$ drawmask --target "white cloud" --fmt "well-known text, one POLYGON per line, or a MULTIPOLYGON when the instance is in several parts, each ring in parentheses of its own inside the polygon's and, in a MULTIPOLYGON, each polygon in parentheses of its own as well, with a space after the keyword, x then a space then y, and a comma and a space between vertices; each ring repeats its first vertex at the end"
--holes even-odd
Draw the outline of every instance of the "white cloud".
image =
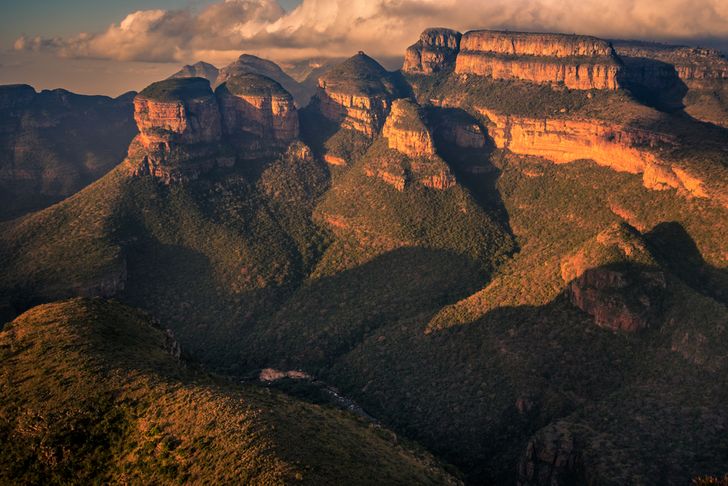
POLYGON ((445 26, 463 30, 478 28, 503 28, 527 30, 573 32, 609 37, 680 40, 715 38, 728 39, 728 0, 718 0, 586 0, 307 0, 287 14, 275 0, 228 0, 208 6, 199 12, 188 10, 144 10, 131 13, 120 22, 99 33, 84 33, 68 38, 21 37, 15 43, 15 50, 53 51, 62 57, 124 60, 188 62, 201 59, 222 64, 235 58, 242 50, 283 60, 315 55, 348 55, 361 49, 378 56, 401 55, 406 46, 414 42, 422 29, 429 26, 445 26))

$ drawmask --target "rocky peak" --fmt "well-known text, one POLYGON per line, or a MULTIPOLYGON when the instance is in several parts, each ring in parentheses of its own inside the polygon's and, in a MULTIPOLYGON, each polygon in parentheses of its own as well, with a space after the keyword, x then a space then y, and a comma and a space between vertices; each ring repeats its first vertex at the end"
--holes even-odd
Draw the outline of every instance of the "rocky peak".
POLYGON ((298 106, 304 106, 309 102, 310 95, 297 81, 283 71, 280 66, 270 60, 264 59, 248 54, 243 54, 237 60, 220 70, 214 85, 217 86, 225 82, 232 77, 247 74, 255 74, 264 76, 277 82, 287 91, 292 95, 298 106))
POLYGON ((568 283, 567 294, 574 305, 593 317, 597 326, 613 330, 633 332, 646 328, 659 321, 660 309, 667 278, 652 256, 642 235, 634 228, 625 223, 615 223, 582 246, 578 251, 562 260, 561 269, 563 280, 568 283))
POLYGON ((252 74, 244 74, 231 77, 217 88, 215 92, 221 110, 223 130, 226 135, 230 136, 232 142, 238 141, 251 148, 251 144, 258 148, 270 148, 286 146, 298 137, 299 124, 297 111, 291 94, 275 81, 262 75, 252 74))
POLYGON ((424 114, 418 105, 411 101, 403 99, 393 101, 390 113, 382 130, 382 135, 387 139, 389 147, 411 157, 435 155, 435 150, 431 134, 424 121, 424 114))
POLYGON ((205 62, 201 61, 191 65, 186 65, 179 71, 171 76, 169 78, 185 78, 198 77, 206 79, 211 83, 215 83, 216 80, 219 74, 219 69, 213 65, 205 62))
POLYGON ((465 33, 460 42, 460 51, 457 57, 455 71, 459 74, 471 74, 491 77, 495 79, 518 79, 541 84, 562 84, 571 89, 616 89, 620 88, 619 79, 622 64, 609 42, 595 37, 573 35, 509 32, 480 30, 465 33))
POLYGON ((359 53, 333 68, 319 78, 319 88, 316 97, 321 114, 326 118, 339 124, 343 127, 359 131, 372 138, 381 128, 391 105, 391 101, 397 97, 397 91, 390 74, 376 61, 362 52, 359 53))
POLYGON ((403 71, 410 73, 417 73, 430 74, 443 71, 452 71, 455 66, 456 57, 460 47, 461 33, 450 29, 442 28, 429 28, 422 32, 418 41, 407 49, 403 67, 403 71))
POLYGON ((12 85, 4 85, 0 86, 0 110, 10 110, 27 107, 32 101, 36 95, 36 92, 34 88, 28 85, 22 84, 16 84, 12 85))

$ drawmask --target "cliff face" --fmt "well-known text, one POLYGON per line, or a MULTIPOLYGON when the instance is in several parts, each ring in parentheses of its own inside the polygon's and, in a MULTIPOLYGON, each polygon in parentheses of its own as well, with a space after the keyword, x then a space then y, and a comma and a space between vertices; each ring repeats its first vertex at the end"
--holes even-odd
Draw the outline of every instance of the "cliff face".
POLYGON ((432 137, 419 106, 408 100, 400 99, 394 101, 389 115, 382 131, 382 136, 391 152, 369 158, 365 167, 365 173, 371 177, 378 177, 401 192, 408 184, 415 183, 437 190, 445 190, 455 185, 456 181, 447 164, 436 154, 432 137))
POLYGON ((62 90, 49 90, 38 93, 28 85, 0 86, 0 220, 17 216, 29 211, 40 209, 74 193, 105 174, 123 160, 125 151, 136 132, 133 116, 132 96, 124 95, 114 99, 103 96, 81 96, 62 90))
POLYGON ((422 33, 418 42, 409 47, 406 52, 403 71, 410 73, 432 74, 437 72, 450 71, 454 69, 456 59, 460 46, 461 33, 450 29, 438 28, 427 29, 422 33))
POLYGON ((587 90, 592 89, 603 89, 614 90, 620 88, 619 79, 621 63, 608 42, 593 37, 555 34, 516 33, 492 31, 472 31, 464 34, 461 40, 455 70, 459 74, 471 74, 491 77, 495 79, 517 79, 544 84, 562 84, 571 89, 587 90))
POLYGON ((231 78, 217 88, 215 92, 221 110, 223 132, 228 136, 231 142, 236 143, 249 151, 247 155, 258 155, 271 152, 285 147, 298 137, 299 131, 298 115, 292 96, 275 81, 256 74, 248 74, 231 78))
POLYGON ((396 89, 388 72, 373 59, 361 52, 329 71, 319 79, 319 89, 316 96, 320 112, 326 118, 339 124, 343 127, 358 131, 371 138, 381 129, 396 93, 396 89))
POLYGON ((642 175, 645 187, 656 190, 677 189, 694 197, 709 197, 706 182, 698 175, 685 168, 678 167, 660 156, 660 149, 669 149, 677 143, 676 139, 664 134, 595 120, 541 119, 497 114, 489 110, 480 108, 479 112, 487 117, 494 124, 488 129, 497 147, 508 149, 517 154, 539 156, 557 163, 566 163, 582 159, 588 159, 618 171, 642 175))
POLYGON ((673 46, 653 43, 641 42, 618 41, 614 43, 616 52, 621 56, 639 59, 652 59, 673 66, 680 79, 694 85, 696 81, 715 80, 728 80, 728 59, 717 50, 679 46, 673 46))
POLYGON ((234 62, 220 69, 219 74, 213 85, 216 87, 233 77, 248 74, 255 74, 267 77, 277 82, 288 92, 292 95, 296 103, 299 107, 307 105, 310 98, 313 94, 312 90, 306 88, 286 73, 274 62, 251 55, 243 54, 234 62))

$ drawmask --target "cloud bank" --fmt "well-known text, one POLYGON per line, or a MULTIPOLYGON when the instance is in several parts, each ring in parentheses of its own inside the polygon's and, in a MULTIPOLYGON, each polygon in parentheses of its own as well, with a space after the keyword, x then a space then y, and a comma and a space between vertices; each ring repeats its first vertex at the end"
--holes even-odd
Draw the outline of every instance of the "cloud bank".
POLYGON ((221 64, 236 58, 242 50, 285 61, 311 56, 347 56, 362 49, 376 56, 400 56, 425 27, 446 26, 464 31, 477 28, 546 31, 588 34, 604 37, 693 42, 711 39, 728 44, 728 1, 724 0, 532 0, 307 0, 290 12, 285 12, 275 0, 226 0, 199 10, 143 10, 130 13, 121 21, 98 33, 80 33, 69 38, 19 37, 13 47, 18 51, 55 52, 59 57, 104 59, 123 61, 188 62, 202 59, 221 64))

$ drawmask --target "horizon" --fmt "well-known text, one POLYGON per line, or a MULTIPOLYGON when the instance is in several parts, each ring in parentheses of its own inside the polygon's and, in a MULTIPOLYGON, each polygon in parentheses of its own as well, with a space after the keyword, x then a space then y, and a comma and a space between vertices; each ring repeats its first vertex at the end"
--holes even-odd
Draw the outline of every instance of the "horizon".
MULTIPOLYGON (((62 88, 75 93, 115 96, 131 91, 139 91, 152 82, 172 75, 184 65, 203 61, 222 68, 244 53, 256 55, 279 63, 316 57, 346 57, 362 50, 392 69, 424 28, 440 26, 462 31, 483 29, 591 35, 605 39, 633 40, 728 50, 728 8, 713 0, 694 1, 688 10, 684 1, 674 0, 658 8, 651 0, 638 0, 623 8, 631 17, 620 22, 603 22, 585 14, 592 11, 591 0, 568 8, 551 0, 524 0, 508 3, 498 0, 487 5, 471 0, 452 0, 436 5, 428 0, 412 0, 406 5, 390 0, 348 2, 344 7, 341 0, 314 1, 310 0, 158 0, 151 5, 142 2, 90 4, 87 0, 76 0, 52 11, 53 15, 39 18, 34 12, 54 5, 46 0, 34 0, 12 6, 0 22, 0 84, 29 84, 37 90, 62 88)), ((622 5, 607 7, 607 14, 616 15, 622 5)))

